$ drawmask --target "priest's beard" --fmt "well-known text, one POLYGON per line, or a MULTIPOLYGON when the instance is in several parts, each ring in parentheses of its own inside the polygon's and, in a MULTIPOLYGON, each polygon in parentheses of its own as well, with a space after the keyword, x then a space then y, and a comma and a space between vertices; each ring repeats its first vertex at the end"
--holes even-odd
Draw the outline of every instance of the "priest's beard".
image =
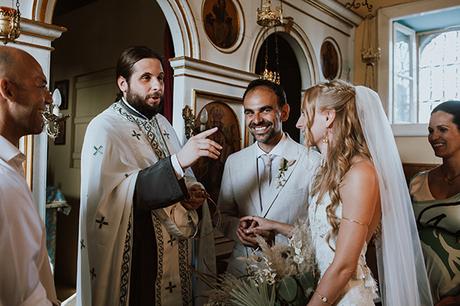
POLYGON ((129 89, 126 94, 126 99, 128 103, 132 106, 138 111, 149 119, 150 119, 158 113, 160 112, 163 102, 163 95, 160 93, 146 95, 145 98, 129 89), (157 98, 160 97, 160 103, 153 105, 149 105, 146 101, 151 98, 157 98))

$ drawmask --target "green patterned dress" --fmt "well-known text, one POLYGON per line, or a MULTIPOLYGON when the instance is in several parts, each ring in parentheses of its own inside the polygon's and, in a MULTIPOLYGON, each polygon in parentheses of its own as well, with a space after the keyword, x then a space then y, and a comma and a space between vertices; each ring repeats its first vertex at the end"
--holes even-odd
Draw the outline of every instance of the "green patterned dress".
POLYGON ((428 183, 428 170, 415 175, 410 184, 410 190, 413 202, 413 206, 423 250, 434 303, 446 296, 454 296, 460 294, 460 192, 446 199, 442 199, 436 200, 431 194, 428 183))

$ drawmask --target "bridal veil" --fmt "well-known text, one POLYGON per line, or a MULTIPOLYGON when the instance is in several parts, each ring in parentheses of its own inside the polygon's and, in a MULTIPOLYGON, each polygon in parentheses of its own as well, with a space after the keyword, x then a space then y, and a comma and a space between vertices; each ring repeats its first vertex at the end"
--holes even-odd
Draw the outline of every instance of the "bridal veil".
POLYGON ((377 254, 379 269, 379 278, 380 288, 383 305, 392 306, 424 306, 433 305, 431 295, 413 211, 411 201, 396 144, 387 118, 383 110, 380 99, 377 93, 366 87, 356 85, 356 104, 358 115, 371 156, 378 175, 380 191, 382 217, 381 222, 382 229, 381 236, 376 239, 377 254))

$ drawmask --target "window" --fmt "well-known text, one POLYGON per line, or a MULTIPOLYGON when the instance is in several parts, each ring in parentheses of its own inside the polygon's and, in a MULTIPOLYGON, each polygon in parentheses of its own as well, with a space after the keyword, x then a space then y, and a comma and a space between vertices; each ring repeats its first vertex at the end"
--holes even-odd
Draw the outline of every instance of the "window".
POLYGON ((392 104, 390 116, 393 124, 427 123, 432 109, 441 102, 452 99, 460 100, 460 28, 425 32, 417 32, 399 22, 393 22, 393 73, 392 77, 393 91, 392 104))
POLYGON ((412 101, 416 100, 415 91, 416 86, 415 43, 415 31, 398 23, 394 23, 394 30, 393 69, 393 82, 394 86, 393 93, 393 105, 391 117, 394 123, 409 123, 416 122, 416 106, 412 101))
POLYGON ((429 117, 432 109, 442 102, 450 99, 460 100, 460 30, 426 35, 421 35, 419 39, 421 47, 420 50, 418 74, 419 72, 419 118, 423 120, 429 117))

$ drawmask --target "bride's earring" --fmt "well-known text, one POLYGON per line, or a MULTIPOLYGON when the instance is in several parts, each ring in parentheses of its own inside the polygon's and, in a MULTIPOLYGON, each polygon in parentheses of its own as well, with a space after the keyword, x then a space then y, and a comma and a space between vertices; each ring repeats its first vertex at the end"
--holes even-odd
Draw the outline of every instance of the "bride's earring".
POLYGON ((320 166, 323 167, 327 166, 326 165, 327 156, 328 146, 328 134, 326 131, 324 138, 323 136, 322 143, 324 144, 322 149, 321 156, 321 162, 320 166))

